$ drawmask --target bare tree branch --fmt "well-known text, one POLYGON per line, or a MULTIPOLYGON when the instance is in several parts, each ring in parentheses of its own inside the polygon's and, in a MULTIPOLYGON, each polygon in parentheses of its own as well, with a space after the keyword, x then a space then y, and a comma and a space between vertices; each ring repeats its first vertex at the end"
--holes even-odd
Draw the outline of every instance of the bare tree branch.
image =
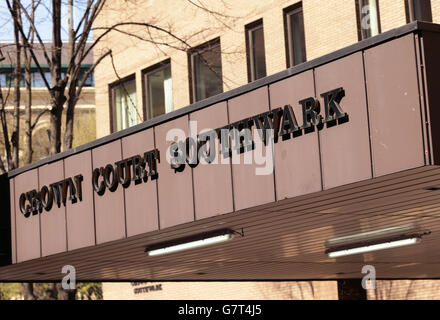
POLYGON ((35 118, 35 119, 31 126, 31 129, 34 130, 40 119, 43 115, 50 111, 49 109, 43 109, 35 118))
MULTIPOLYGON (((45 45, 36 29, 34 22, 34 18, 30 16, 26 9, 23 6, 20 1, 18 2, 29 23, 31 27, 30 29, 31 29, 37 38, 38 41, 41 46, 43 53, 44 56, 48 65, 50 64, 50 59, 47 52, 45 45)), ((23 33, 23 37, 27 39, 29 39, 24 35, 23 33)))
MULTIPOLYGON (((38 60, 35 55, 34 51, 33 50, 29 50, 30 53, 40 73, 41 74, 46 87, 51 95, 52 99, 53 98, 52 89, 44 75, 44 72, 38 60)), ((19 23, 18 28, 22 37, 25 42, 27 47, 31 47, 25 34, 23 30, 23 26, 19 23)), ((14 20, 16 19, 15 16, 14 12, 9 2, 9 0, 6 0, 7 5, 10 12, 14 20)))

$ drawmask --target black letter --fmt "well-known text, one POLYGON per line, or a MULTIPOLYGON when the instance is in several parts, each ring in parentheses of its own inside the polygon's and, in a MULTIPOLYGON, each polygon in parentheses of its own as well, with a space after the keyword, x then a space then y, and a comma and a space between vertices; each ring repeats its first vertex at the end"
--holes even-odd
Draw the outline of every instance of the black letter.
POLYGON ((131 173, 129 169, 130 169, 131 160, 129 159, 130 160, 125 159, 117 162, 115 164, 117 168, 118 173, 118 177, 119 183, 121 183, 124 188, 126 188, 130 185, 131 179, 131 173))
MULTIPOLYGON (((69 195, 69 199, 71 202, 72 203, 76 203, 77 201, 77 196, 76 198, 77 191, 73 182, 73 179, 71 178, 69 178, 65 180, 67 182, 66 185, 69 189, 70 190, 69 195)), ((66 192, 67 194, 67 189, 66 192)))
POLYGON ((266 130, 274 130, 274 136, 275 140, 278 136, 278 133, 280 125, 280 119, 283 112, 280 107, 272 110, 258 115, 253 117, 253 119, 260 137, 265 144, 266 142, 266 130))
POLYGON ((215 131, 211 130, 212 131, 201 132, 198 136, 200 143, 199 157, 201 157, 207 162, 205 163, 210 163, 215 159, 216 155, 216 139, 217 135, 215 131))
POLYGON ((285 105, 284 108, 283 112, 283 116, 281 125, 280 136, 284 136, 286 138, 290 137, 291 133, 295 132, 299 130, 300 130, 293 110, 291 106, 292 105, 285 105))
POLYGON ((337 88, 337 89, 329 91, 320 95, 324 98, 325 119, 324 122, 328 122, 348 116, 341 108, 339 104, 342 99, 345 95, 345 91, 341 88, 337 88))
POLYGON ((182 142, 173 142, 170 147, 170 164, 172 169, 179 172, 183 171, 185 167, 185 156, 184 143, 182 142))
POLYGON ((131 162, 132 160, 133 174, 133 179, 136 185, 142 182, 143 177, 144 179, 144 174, 145 162, 143 158, 141 156, 137 155, 135 156, 133 156, 131 162))
POLYGON ((96 168, 93 170, 92 177, 92 182, 94 191, 98 193, 98 195, 102 196, 105 192, 105 186, 104 181, 100 181, 102 182, 98 185, 98 182, 99 176, 104 176, 104 168, 100 167, 102 168, 96 168))
POLYGON ((58 207, 59 209, 61 204, 62 199, 62 195, 60 189, 61 186, 62 188, 62 183, 58 182, 50 185, 51 189, 51 193, 52 193, 56 203, 58 207))
POLYGON ((313 131, 313 129, 312 125, 316 125, 320 124, 322 120, 322 116, 320 114, 319 116, 320 108, 319 101, 313 97, 309 97, 309 98, 300 101, 298 102, 302 105, 303 119, 303 125, 300 129, 312 129, 309 131, 313 131))
POLYGON ((198 153, 199 148, 199 144, 197 140, 193 139, 193 137, 187 137, 185 143, 186 141, 186 148, 185 146, 186 152, 186 161, 190 167, 194 168, 199 164, 198 153))
POLYGON ((53 205, 53 194, 46 185, 41 188, 40 194, 41 200, 42 205, 46 211, 50 211, 53 205))
POLYGON ((149 168, 148 176, 152 177, 150 178, 153 179, 154 179, 158 177, 157 167, 157 163, 156 161, 160 162, 160 154, 158 149, 154 149, 156 150, 152 150, 145 153, 144 158, 145 158, 149 168))
POLYGON ((24 193, 23 192, 20 196, 19 201, 19 205, 21 213, 27 218, 29 217, 31 212, 31 208, 30 205, 25 205, 27 198, 26 194, 24 193))
POLYGON ((104 172, 104 181, 107 188, 112 192, 116 191, 116 190, 118 186, 118 171, 114 169, 113 165, 109 164, 105 167, 104 172), (112 177, 111 181, 110 179, 110 173, 112 177))
POLYGON ((75 183, 76 185, 77 196, 81 202, 82 200, 82 185, 83 177, 80 173, 79 175, 74 176, 75 183))

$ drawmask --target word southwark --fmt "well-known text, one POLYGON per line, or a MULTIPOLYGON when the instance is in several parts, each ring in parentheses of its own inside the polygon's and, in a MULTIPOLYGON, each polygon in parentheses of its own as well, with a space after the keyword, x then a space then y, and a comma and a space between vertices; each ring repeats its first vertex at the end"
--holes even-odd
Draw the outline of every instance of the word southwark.
POLYGON ((313 132, 317 127, 320 131, 325 123, 328 127, 348 121, 348 114, 342 110, 340 103, 345 95, 344 89, 340 87, 321 94, 323 101, 324 116, 321 113, 321 108, 320 101, 315 97, 310 97, 299 101, 302 111, 302 122, 301 126, 298 122, 292 106, 288 104, 283 107, 279 107, 263 113, 252 116, 216 129, 199 134, 196 140, 190 136, 184 141, 175 142, 170 146, 171 168, 177 171, 183 171, 186 161, 192 168, 199 164, 199 154, 209 163, 213 161, 216 151, 216 139, 220 140, 221 147, 219 152, 225 158, 230 157, 233 150, 238 154, 252 150, 254 146, 254 141, 252 141, 251 130, 252 127, 256 128, 263 142, 267 143, 266 134, 268 131, 273 132, 273 137, 275 144, 279 139, 280 136, 284 140, 313 132))
POLYGON ((27 218, 32 214, 35 215, 42 212, 44 208, 45 211, 50 211, 54 203, 55 202, 59 209, 62 203, 66 207, 67 197, 73 204, 78 201, 82 201, 82 187, 83 175, 77 175, 49 185, 49 187, 45 185, 38 191, 35 189, 21 194, 19 200, 19 207, 22 214, 27 218))

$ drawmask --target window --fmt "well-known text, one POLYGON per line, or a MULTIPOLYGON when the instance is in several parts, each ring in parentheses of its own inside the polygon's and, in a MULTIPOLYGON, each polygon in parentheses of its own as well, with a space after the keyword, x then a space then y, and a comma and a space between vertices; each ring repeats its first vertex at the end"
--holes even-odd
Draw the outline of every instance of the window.
POLYGON ((406 16, 407 23, 417 20, 421 21, 425 21, 432 22, 431 0, 405 0, 406 16))
POLYGON ((144 100, 144 104, 146 108, 146 118, 150 119, 172 111, 173 107, 172 94, 172 87, 171 68, 170 59, 148 69, 143 72, 144 100))
POLYGON ((191 103, 199 101, 223 92, 222 72, 221 59, 220 41, 218 38, 194 49, 189 52, 190 81, 191 91, 190 89, 191 103))
MULTIPOLYGON (((31 86, 34 87, 38 88, 39 87, 45 87, 45 84, 43 78, 38 70, 32 70, 31 73, 31 86)), ((49 85, 50 87, 51 85, 51 73, 48 71, 44 71, 44 75, 49 85)))
MULTIPOLYGON (((13 88, 14 86, 14 69, 13 67, 11 68, 3 69, 0 73, 0 86, 3 88, 13 88)), ((20 87, 25 87, 25 77, 23 73, 21 75, 20 87)))
POLYGON ((136 103, 136 87, 135 78, 136 77, 132 76, 128 78, 120 81, 110 86, 111 101, 110 106, 111 106, 112 124, 111 131, 113 132, 125 129, 134 125, 138 122, 136 103))
POLYGON ((305 39, 304 26, 302 3, 300 3, 285 9, 284 10, 284 21, 285 31, 286 49, 287 67, 289 68, 306 61, 305 39))
POLYGON ((248 81, 251 82, 266 76, 265 52, 264 39, 264 34, 263 23, 261 19, 245 27, 246 39, 247 56, 248 74, 248 81))
POLYGON ((356 0, 356 8, 358 31, 358 39, 361 40, 366 39, 370 37, 378 35, 381 31, 380 30, 379 13, 378 0, 356 0))
POLYGON ((0 73, 0 86, 1 88, 5 88, 8 87, 8 81, 7 74, 5 73, 0 73))
MULTIPOLYGON (((39 70, 35 68, 31 68, 31 87, 36 88, 45 88, 46 86, 42 76, 39 70)), ((11 71, 7 73, 1 73, 0 78, 0 85, 3 87, 9 86, 13 86, 14 80, 14 72, 12 68, 11 71)), ((51 72, 47 69, 43 69, 44 76, 49 85, 52 86, 52 81, 51 72)), ((93 72, 87 78, 84 85, 86 87, 94 87, 94 81, 93 72)), ((86 68, 81 68, 79 76, 77 83, 78 87, 87 70, 86 68)), ((26 70, 22 69, 22 76, 21 87, 25 87, 25 71, 26 70)), ((62 68, 61 77, 65 78, 67 70, 63 69, 62 68)))

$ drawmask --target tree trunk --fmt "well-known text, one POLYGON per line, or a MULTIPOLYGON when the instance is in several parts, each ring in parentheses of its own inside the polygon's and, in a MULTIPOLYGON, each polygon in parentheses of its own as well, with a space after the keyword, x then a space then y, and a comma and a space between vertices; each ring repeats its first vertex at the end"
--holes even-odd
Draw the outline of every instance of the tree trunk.
POLYGON ((366 291, 362 286, 362 282, 361 279, 339 279, 341 280, 337 280, 338 284, 338 292, 339 300, 367 300, 367 296, 366 291))
MULTIPOLYGON (((72 148, 73 138, 73 132, 74 112, 76 92, 76 81, 71 81, 77 77, 72 77, 72 78, 69 84, 68 91, 67 103, 66 120, 66 124, 64 138, 64 145, 63 149, 67 150, 72 148)), ((69 50, 68 60, 70 61, 73 56, 75 47, 75 37, 73 27, 73 0, 68 0, 68 12, 69 50)))
POLYGON ((67 101, 66 120, 66 125, 64 137, 64 150, 67 150, 72 148, 73 140, 73 135, 74 115, 74 109, 75 103, 74 105, 73 99, 75 99, 75 93, 71 94, 71 91, 75 89, 73 88, 69 88, 69 96, 67 101))
POLYGON ((22 72, 21 71, 21 48, 19 30, 19 23, 21 22, 19 5, 18 2, 20 0, 13 0, 13 9, 15 17, 14 20, 14 29, 15 55, 14 80, 14 102, 13 123, 13 127, 11 137, 11 144, 12 146, 10 160, 8 164, 8 170, 11 170, 17 168, 19 164, 19 138, 20 116, 20 85, 22 72))
POLYGON ((51 67, 52 85, 51 89, 53 93, 52 98, 50 118, 49 137, 50 146, 49 149, 50 155, 51 155, 61 152, 61 120, 63 108, 66 98, 64 94, 65 88, 65 84, 61 76, 61 52, 62 48, 61 31, 61 0, 52 0, 52 21, 53 19, 52 28, 52 62, 51 67))
POLYGON ((8 129, 6 115, 5 109, 6 101, 3 96, 3 92, 1 87, 0 89, 0 118, 4 143, 5 144, 6 158, 5 162, 4 163, 2 159, 0 159, 0 171, 1 173, 5 173, 7 171, 6 166, 8 165, 10 156, 10 147, 8 129))
POLYGON ((61 284, 57 283, 59 284, 56 284, 57 290, 58 292, 59 300, 76 300, 76 289, 72 290, 65 290, 63 289, 61 284))
POLYGON ((33 288, 33 284, 31 283, 23 283, 22 285, 23 289, 24 299, 27 300, 36 300, 36 296, 35 296, 33 288))
MULTIPOLYGON (((32 60, 29 54, 28 50, 31 50, 33 48, 26 47, 24 39, 23 40, 23 51, 25 63, 25 74, 26 90, 26 94, 27 98, 25 108, 25 157, 24 161, 26 165, 32 163, 33 152, 32 143, 32 130, 33 132, 32 123, 32 95, 31 72, 31 62, 32 60)), ((32 4, 31 18, 34 22, 35 12, 35 4, 34 0, 32 0, 32 4)), ((30 45, 33 45, 34 32, 30 27, 30 45)))
POLYGON ((63 106, 65 99, 57 99, 52 105, 52 109, 50 113, 50 119, 49 130, 48 130, 50 146, 49 147, 49 152, 51 156, 61 151, 61 121, 63 106))
MULTIPOLYGON (((31 77, 31 60, 29 56, 25 53, 25 72, 26 90, 26 94, 27 98, 25 108, 25 141, 24 139, 25 147, 25 157, 24 161, 26 165, 32 163, 33 150, 32 147, 32 100, 31 77)), ((26 48, 23 49, 26 51, 26 48)))
POLYGON ((46 295, 48 300, 58 300, 58 287, 56 283, 50 283, 48 288, 46 290, 46 295))

